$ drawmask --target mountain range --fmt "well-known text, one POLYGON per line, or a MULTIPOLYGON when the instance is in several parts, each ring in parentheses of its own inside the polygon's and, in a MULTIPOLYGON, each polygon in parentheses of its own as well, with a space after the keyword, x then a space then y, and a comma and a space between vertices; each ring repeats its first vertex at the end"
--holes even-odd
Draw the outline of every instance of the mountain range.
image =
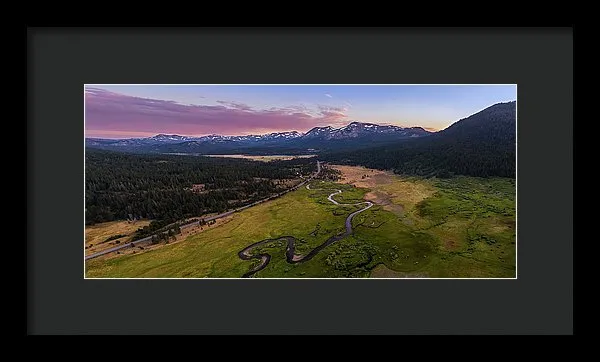
POLYGON ((211 135, 200 137, 160 134, 152 137, 115 140, 91 138, 86 139, 86 147, 141 153, 225 154, 240 153, 253 155, 317 153, 322 160, 340 164, 358 165, 385 170, 391 170, 400 174, 446 177, 456 175, 516 177, 516 100, 493 105, 454 123, 446 129, 436 132, 430 132, 420 127, 407 128, 369 123, 352 122, 342 128, 316 127, 305 133, 295 131, 272 133, 261 135, 233 136, 211 135))
POLYGON ((428 136, 432 133, 420 127, 405 128, 391 125, 381 125, 370 123, 354 122, 339 128, 328 127, 316 127, 305 133, 296 131, 278 132, 259 135, 230 136, 213 134, 200 137, 193 137, 170 134, 160 134, 146 138, 113 139, 91 138, 86 138, 86 147, 138 152, 201 153, 252 151, 263 153, 271 153, 267 150, 285 151, 294 153, 348 148, 348 140, 352 140, 351 149, 364 145, 380 144, 410 138, 415 138, 428 136))

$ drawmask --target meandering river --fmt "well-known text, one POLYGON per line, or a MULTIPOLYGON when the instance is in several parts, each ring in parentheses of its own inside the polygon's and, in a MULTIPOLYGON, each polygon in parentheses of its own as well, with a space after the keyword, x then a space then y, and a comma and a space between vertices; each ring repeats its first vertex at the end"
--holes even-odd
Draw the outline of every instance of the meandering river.
MULTIPOLYGON (((261 240, 246 247, 238 253, 239 257, 244 260, 258 259, 261 261, 259 265, 246 273, 241 277, 245 278, 250 277, 267 266, 271 260, 271 255, 266 253, 258 254, 250 254, 254 248, 267 244, 271 242, 283 240, 287 242, 286 255, 286 261, 291 264, 307 261, 311 259, 323 249, 331 244, 344 238, 352 233, 352 219, 358 214, 368 209, 373 206, 372 202, 368 201, 351 204, 345 204, 334 201, 333 196, 343 192, 336 189, 326 198, 331 202, 337 205, 346 206, 359 205, 363 204, 366 206, 361 209, 351 213, 346 219, 345 224, 345 232, 337 235, 332 236, 323 243, 304 255, 299 255, 295 254, 295 246, 296 238, 292 236, 286 236, 270 239, 261 240)), ((311 189, 309 183, 305 186, 309 190, 328 190, 326 189, 311 189)))

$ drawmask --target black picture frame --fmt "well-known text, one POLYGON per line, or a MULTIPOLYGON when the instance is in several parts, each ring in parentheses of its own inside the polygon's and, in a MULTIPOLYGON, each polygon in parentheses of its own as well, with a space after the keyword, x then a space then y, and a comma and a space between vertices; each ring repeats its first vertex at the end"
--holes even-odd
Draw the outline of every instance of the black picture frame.
POLYGON ((366 29, 190 28, 28 28, 27 33, 27 334, 573 334, 573 28, 370 28, 366 29), (81 248, 84 231, 84 168, 83 85, 87 83, 293 83, 518 84, 517 175, 518 280, 324 280, 267 280, 256 283, 240 280, 84 280, 81 248))

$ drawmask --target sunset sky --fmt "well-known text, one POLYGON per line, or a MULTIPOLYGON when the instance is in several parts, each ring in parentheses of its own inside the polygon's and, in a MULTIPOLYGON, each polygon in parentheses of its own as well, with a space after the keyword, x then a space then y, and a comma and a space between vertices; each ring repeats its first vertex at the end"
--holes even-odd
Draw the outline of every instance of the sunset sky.
POLYGON ((354 121, 390 124, 406 127, 419 126, 432 130, 444 129, 453 123, 496 103, 516 100, 516 85, 469 85, 463 86, 443 85, 253 85, 85 85, 85 137, 112 138, 148 137, 159 133, 198 136, 210 134, 233 135, 257 134, 295 130, 303 133, 316 126, 328 126, 339 127, 354 121))

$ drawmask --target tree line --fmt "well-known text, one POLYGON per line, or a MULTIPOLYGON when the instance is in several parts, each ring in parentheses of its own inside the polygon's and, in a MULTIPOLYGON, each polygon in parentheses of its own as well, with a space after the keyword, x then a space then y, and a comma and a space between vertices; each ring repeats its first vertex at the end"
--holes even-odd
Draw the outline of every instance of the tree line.
POLYGON ((87 148, 85 158, 85 216, 87 225, 108 221, 146 218, 155 220, 147 231, 157 230, 176 221, 208 213, 223 212, 270 196, 283 190, 285 186, 279 181, 287 179, 298 179, 300 175, 308 175, 316 170, 316 162, 312 159, 299 158, 295 160, 262 162, 240 159, 193 156, 148 154, 140 155, 92 149, 87 148), (204 184, 202 191, 198 192, 192 190, 192 185, 204 184))

